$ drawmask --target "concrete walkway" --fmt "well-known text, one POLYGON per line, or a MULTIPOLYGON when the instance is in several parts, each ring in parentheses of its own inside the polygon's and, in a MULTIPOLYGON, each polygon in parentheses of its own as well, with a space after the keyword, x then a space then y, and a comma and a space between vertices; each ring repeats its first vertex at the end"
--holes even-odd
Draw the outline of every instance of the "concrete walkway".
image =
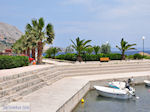
POLYGON ((15 68, 11 69, 6 69, 0 70, 0 77, 8 76, 11 75, 18 74, 22 73, 36 70, 48 67, 54 66, 55 65, 45 64, 43 65, 33 65, 22 67, 15 68))
MULTIPOLYGON (((144 76, 146 77, 150 76, 150 71, 148 72, 142 72, 124 73, 112 74, 98 75, 86 76, 82 76, 72 77, 64 78, 56 82, 51 85, 41 89, 23 98, 22 101, 27 102, 29 102, 31 105, 31 112, 55 112, 65 103, 74 95, 86 85, 89 81, 104 80, 113 79, 122 78, 135 77, 144 76)), ((64 112, 66 112, 65 110, 64 112)))

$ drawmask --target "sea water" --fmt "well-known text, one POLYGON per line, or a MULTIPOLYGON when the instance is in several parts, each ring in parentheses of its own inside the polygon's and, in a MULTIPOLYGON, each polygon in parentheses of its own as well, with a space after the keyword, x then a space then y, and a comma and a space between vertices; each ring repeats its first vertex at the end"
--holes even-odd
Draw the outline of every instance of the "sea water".
POLYGON ((74 112, 150 112, 150 87, 146 87, 143 85, 137 85, 139 86, 135 86, 136 91, 136 95, 140 98, 139 99, 135 99, 123 100, 116 99, 103 97, 102 96, 98 96, 98 94, 96 90, 92 90, 88 92, 84 98, 85 102, 86 103, 82 103, 80 102, 73 111, 74 112))

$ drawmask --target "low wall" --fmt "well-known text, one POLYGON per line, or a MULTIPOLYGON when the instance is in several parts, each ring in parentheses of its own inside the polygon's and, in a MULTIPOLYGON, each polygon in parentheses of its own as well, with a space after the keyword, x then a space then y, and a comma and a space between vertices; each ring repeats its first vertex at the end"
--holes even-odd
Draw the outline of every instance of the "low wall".
MULTIPOLYGON (((89 90, 94 89, 93 86, 95 85, 99 85, 106 86, 108 82, 112 81, 112 78, 107 78, 109 79, 96 80, 90 81, 86 84, 74 95, 64 104, 56 111, 59 112, 71 112, 77 105, 89 90)), ((144 84, 143 80, 150 80, 150 75, 146 75, 148 76, 137 76, 133 77, 134 79, 134 84, 144 84)), ((123 78, 115 78, 115 80, 123 81, 128 79, 129 78, 131 77, 125 77, 123 78)))

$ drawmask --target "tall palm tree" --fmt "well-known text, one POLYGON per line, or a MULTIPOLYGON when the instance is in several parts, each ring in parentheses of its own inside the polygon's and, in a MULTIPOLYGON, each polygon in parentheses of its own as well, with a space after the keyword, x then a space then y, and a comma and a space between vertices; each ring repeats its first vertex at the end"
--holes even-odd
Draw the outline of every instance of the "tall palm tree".
POLYGON ((37 46, 36 33, 33 28, 30 24, 27 24, 26 27, 26 33, 29 43, 29 47, 32 51, 32 59, 33 57, 36 61, 35 53, 35 49, 36 51, 37 46))
POLYGON ((90 40, 85 41, 84 39, 82 40, 81 41, 79 37, 77 38, 76 39, 75 43, 72 39, 71 41, 73 45, 72 46, 77 52, 77 61, 81 61, 79 62, 83 61, 81 55, 82 52, 87 48, 91 46, 92 45, 86 45, 90 42, 92 41, 90 40))
POLYGON ((96 45, 98 46, 95 46, 93 47, 95 55, 97 55, 100 51, 100 46, 96 45))
POLYGON ((137 44, 127 44, 129 43, 123 40, 125 39, 122 38, 120 43, 121 47, 120 47, 116 45, 116 49, 117 48, 121 51, 122 55, 122 60, 125 60, 125 51, 130 50, 136 49, 131 46, 135 46, 137 44))
POLYGON ((32 22, 33 30, 35 33, 36 38, 37 42, 38 50, 38 55, 37 60, 39 64, 42 63, 42 59, 43 47, 46 43, 51 44, 52 44, 54 37, 54 32, 52 24, 47 24, 45 27, 44 19, 42 18, 38 19, 37 21, 37 19, 33 19, 32 22))

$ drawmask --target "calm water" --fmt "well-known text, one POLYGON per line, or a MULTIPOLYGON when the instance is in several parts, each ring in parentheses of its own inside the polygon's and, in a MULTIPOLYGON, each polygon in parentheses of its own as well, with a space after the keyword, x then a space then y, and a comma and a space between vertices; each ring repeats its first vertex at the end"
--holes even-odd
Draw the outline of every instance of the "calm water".
POLYGON ((150 112, 150 88, 145 87, 144 85, 134 87, 136 88, 136 93, 140 98, 137 100, 133 99, 127 100, 120 100, 109 98, 98 96, 97 92, 96 90, 92 90, 88 92, 88 94, 84 97, 85 103, 83 104, 79 103, 76 108, 75 108, 73 112, 150 112))

